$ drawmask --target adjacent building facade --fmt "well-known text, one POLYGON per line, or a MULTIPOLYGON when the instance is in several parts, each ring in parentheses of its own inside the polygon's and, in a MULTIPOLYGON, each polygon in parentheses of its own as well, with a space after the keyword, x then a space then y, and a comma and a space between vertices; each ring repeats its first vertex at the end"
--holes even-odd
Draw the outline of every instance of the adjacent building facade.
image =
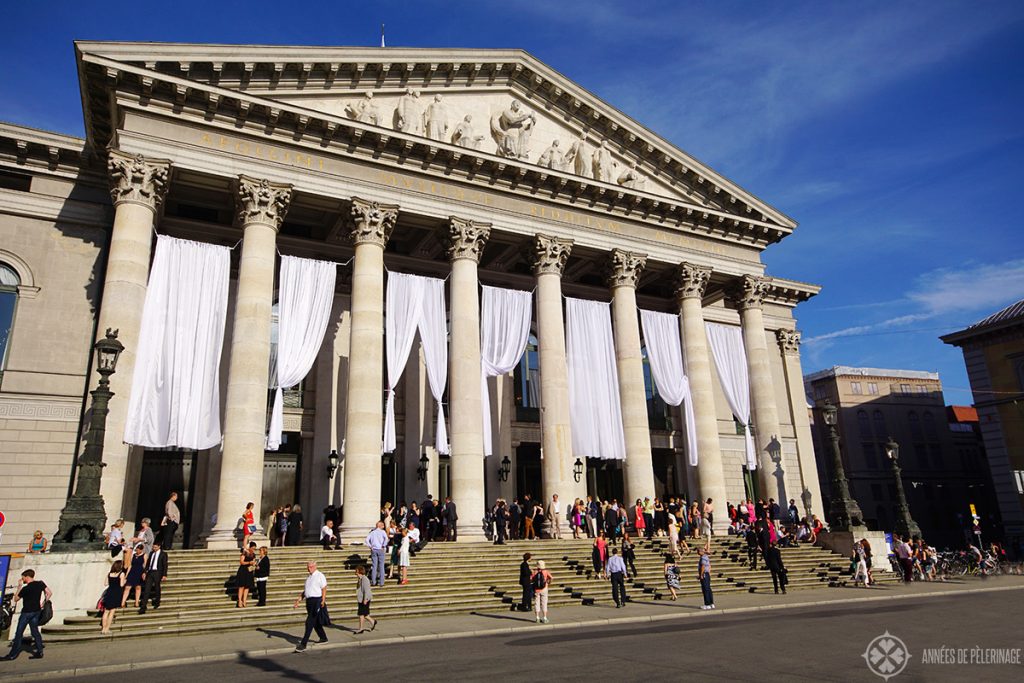
MULTIPOLYGON (((893 529, 897 493, 890 465, 884 446, 891 436, 899 445, 899 464, 910 511, 928 541, 937 546, 962 546, 971 521, 970 504, 990 513, 991 489, 984 460, 972 435, 963 432, 968 416, 960 410, 960 420, 949 422, 938 373, 918 371, 837 366, 805 376, 809 395, 817 407, 829 399, 839 409, 837 424, 845 473, 849 482, 851 494, 859 504, 869 528, 888 531, 893 529)), ((828 483, 831 478, 831 442, 819 414, 814 415, 814 436, 823 498, 829 499, 828 483)))
POLYGON ((312 521, 329 501, 342 506, 343 533, 361 533, 375 521, 382 502, 452 495, 468 538, 478 529, 486 502, 519 495, 634 499, 671 493, 726 502, 753 495, 800 499, 808 513, 822 514, 793 308, 819 291, 816 286, 766 275, 760 253, 794 231, 794 222, 521 50, 446 50, 77 43, 86 139, 0 124, 0 499, 8 519, 2 545, 23 546, 35 528, 51 534, 73 481, 89 389, 96 384, 90 345, 110 327, 126 347, 113 378, 101 487, 109 519, 160 518, 168 491, 180 491, 185 543, 230 546, 245 502, 255 502, 258 520, 276 505, 300 502, 312 521), (122 442, 155 233, 235 247, 221 376, 223 443, 207 450, 143 449, 122 442), (435 407, 418 347, 396 390, 397 449, 382 454, 384 290, 387 270, 448 278, 451 359, 446 397, 452 453, 442 456, 434 448, 435 407), (627 455, 624 461, 597 461, 572 451, 562 296, 610 301, 627 455), (273 453, 264 449, 278 253, 337 261, 338 281, 330 325, 315 364, 303 383, 286 395, 283 446, 273 453), (491 380, 489 406, 480 401, 479 284, 535 291, 531 342, 516 371, 491 380), (689 466, 681 411, 664 406, 651 382, 636 307, 677 314, 696 417, 697 466, 689 466), (746 471, 743 433, 726 402, 705 336, 705 321, 740 327, 747 361, 758 470, 746 471), (483 457, 483 410, 491 412, 493 456, 483 457), (341 453, 341 467, 329 477, 331 451, 341 453))
POLYGON ((1020 300, 961 331, 940 337, 946 343, 962 349, 991 473, 995 494, 1007 541, 1019 540, 1024 534, 1024 300, 1020 300))

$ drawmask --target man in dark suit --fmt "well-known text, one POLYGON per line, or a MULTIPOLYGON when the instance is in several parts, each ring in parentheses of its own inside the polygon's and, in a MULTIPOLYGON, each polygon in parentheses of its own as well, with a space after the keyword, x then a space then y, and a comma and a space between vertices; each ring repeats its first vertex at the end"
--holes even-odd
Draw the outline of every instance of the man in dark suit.
POLYGON ((770 542, 768 547, 764 554, 765 563, 771 573, 775 594, 778 594, 780 587, 783 594, 786 594, 786 586, 788 582, 786 571, 782 561, 781 552, 774 542, 770 542))
POLYGON ((445 500, 445 513, 448 523, 446 531, 446 541, 457 541, 457 524, 458 518, 456 504, 452 501, 449 495, 445 500))
POLYGON ((504 544, 506 536, 506 524, 507 518, 504 500, 499 500, 494 512, 495 538, 494 544, 504 544))
POLYGON ((142 594, 141 606, 138 614, 145 614, 151 598, 153 607, 156 610, 160 605, 162 583, 167 577, 168 561, 167 554, 161 547, 160 540, 154 542, 153 549, 146 561, 146 569, 142 576, 144 580, 142 594))
POLYGON ((420 516, 421 522, 421 528, 424 532, 424 536, 420 543, 421 547, 426 545, 430 541, 435 539, 437 528, 436 513, 436 509, 431 495, 428 495, 421 507, 421 512, 420 516))
POLYGON ((520 568, 519 583, 523 589, 522 599, 519 607, 520 611, 528 612, 532 610, 532 605, 534 597, 534 591, 532 577, 532 573, 529 562, 531 558, 531 553, 524 553, 522 562, 520 568))
POLYGON ((518 499, 514 499, 508 509, 509 521, 509 535, 512 540, 518 540, 520 536, 521 512, 518 499))

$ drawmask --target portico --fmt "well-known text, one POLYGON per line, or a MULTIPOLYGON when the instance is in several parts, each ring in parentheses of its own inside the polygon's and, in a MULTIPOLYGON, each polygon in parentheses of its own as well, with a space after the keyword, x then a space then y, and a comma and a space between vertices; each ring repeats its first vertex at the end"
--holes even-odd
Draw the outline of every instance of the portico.
POLYGON ((131 384, 132 341, 137 339, 151 255, 151 232, 231 247, 237 244, 221 378, 224 425, 222 446, 199 452, 188 482, 192 543, 233 546, 239 516, 250 501, 261 524, 271 506, 301 502, 312 530, 329 497, 343 509, 342 536, 356 537, 375 523, 382 503, 450 495, 459 506, 460 538, 479 538, 484 509, 500 496, 572 499, 612 493, 595 489, 586 469, 597 467, 621 488, 623 500, 670 495, 716 500, 716 527, 725 524, 725 503, 749 496, 806 498, 821 513, 802 386, 792 309, 819 288, 767 275, 759 254, 794 230, 792 221, 519 50, 388 50, 386 63, 378 51, 355 48, 257 48, 79 43, 78 51, 91 145, 109 148, 115 214, 99 326, 120 329, 125 346, 108 428, 103 485, 108 517, 136 520, 152 501, 138 500, 150 453, 110 436, 121 428, 131 384), (451 454, 434 449, 434 407, 416 344, 396 393, 398 444, 393 454, 381 452, 385 377, 385 290, 389 271, 445 278, 449 317, 447 415, 451 454), (285 442, 278 456, 264 453, 278 254, 338 262, 337 288, 329 330, 313 368, 285 406, 285 442), (609 303, 626 459, 599 463, 573 448, 564 304, 565 296, 609 303), (531 332, 537 342, 538 372, 516 370, 493 381, 488 405, 481 402, 480 284, 534 292, 531 332), (638 321, 638 308, 677 314, 695 418, 697 466, 689 466, 683 412, 659 403, 638 321), (743 441, 718 383, 703 327, 707 321, 739 327, 743 333, 758 458, 755 491, 747 484, 743 441), (516 453, 538 450, 540 482, 532 476, 516 453), (483 411, 491 415, 493 455, 484 457, 483 411), (494 476, 506 454, 512 457, 513 474, 500 484, 494 476), (340 469, 329 483, 325 471, 331 450, 341 453, 340 469), (440 102, 427 116, 417 100, 440 102), (416 472, 426 457, 423 481, 416 472))

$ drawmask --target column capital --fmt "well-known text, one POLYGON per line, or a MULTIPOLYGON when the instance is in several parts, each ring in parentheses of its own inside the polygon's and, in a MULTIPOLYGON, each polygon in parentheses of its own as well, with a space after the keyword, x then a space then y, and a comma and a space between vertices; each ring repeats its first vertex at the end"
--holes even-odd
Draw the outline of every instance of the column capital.
POLYGON ((702 299, 704 295, 712 273, 712 267, 698 265, 682 261, 676 269, 675 288, 676 297, 680 300, 690 298, 702 299))
POLYGON ((448 256, 451 261, 467 259, 478 263, 491 232, 491 224, 473 221, 450 215, 446 227, 442 229, 441 238, 447 249, 448 256))
POLYGON ((555 274, 561 276, 567 261, 574 241, 543 234, 536 234, 531 253, 535 275, 548 274, 555 274))
POLYGON ((799 354, 799 348, 801 341, 801 334, 798 330, 778 329, 776 332, 776 339, 782 353, 785 354, 799 354))
POLYGON ((768 291, 771 282, 770 278, 761 276, 743 275, 734 285, 731 291, 731 297, 737 305, 740 310, 755 308, 761 308, 768 291))
POLYGON ((236 181, 236 214, 238 223, 243 226, 253 223, 264 224, 278 231, 289 208, 292 195, 292 185, 273 183, 268 180, 239 175, 236 181))
POLYGON ((114 206, 123 203, 136 203, 147 207, 155 212, 163 201, 167 191, 171 164, 170 160, 147 160, 141 155, 132 155, 116 150, 109 150, 107 166, 110 179, 110 191, 114 206))
POLYGON ((354 244, 371 243, 383 247, 387 244, 395 225, 399 209, 398 205, 383 204, 375 201, 352 197, 349 217, 350 223, 350 230, 349 237, 354 244))
POLYGON ((609 288, 626 287, 636 288, 641 273, 646 266, 647 254, 632 252, 620 249, 613 249, 606 265, 607 270, 606 275, 609 288))

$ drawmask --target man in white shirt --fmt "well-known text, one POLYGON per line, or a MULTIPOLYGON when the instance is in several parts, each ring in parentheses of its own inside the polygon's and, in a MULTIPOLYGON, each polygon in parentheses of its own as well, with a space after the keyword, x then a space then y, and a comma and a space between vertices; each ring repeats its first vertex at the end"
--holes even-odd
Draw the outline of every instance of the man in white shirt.
POLYGON ((562 509, 557 494, 552 494, 552 500, 549 504, 547 514, 550 521, 550 529, 551 537, 555 539, 560 539, 560 525, 562 509))
POLYGON ((311 633, 315 630, 318 636, 318 643, 326 643, 328 639, 320 620, 320 611, 326 607, 327 582, 326 577, 318 570, 316 561, 308 561, 307 566, 309 574, 306 580, 303 592, 294 602, 293 609, 298 607, 301 601, 305 599, 307 615, 305 625, 304 635, 299 645, 295 648, 295 652, 305 652, 311 633))
POLYGON ((324 550, 330 550, 332 545, 338 550, 341 546, 341 540, 339 535, 334 531, 333 524, 333 520, 327 520, 321 530, 321 537, 322 545, 324 550))
POLYGON ((372 566, 370 579, 372 584, 384 586, 385 566, 385 550, 389 540, 382 521, 378 521, 375 528, 368 535, 365 540, 365 545, 370 549, 372 566))
POLYGON ((909 544, 904 541, 900 536, 893 535, 893 549, 896 554, 904 575, 904 581, 907 583, 911 582, 913 575, 913 563, 911 557, 912 553, 909 544))
POLYGON ((421 536, 420 530, 416 527, 415 523, 410 523, 408 529, 408 536, 410 547, 417 547, 419 543, 421 536))

